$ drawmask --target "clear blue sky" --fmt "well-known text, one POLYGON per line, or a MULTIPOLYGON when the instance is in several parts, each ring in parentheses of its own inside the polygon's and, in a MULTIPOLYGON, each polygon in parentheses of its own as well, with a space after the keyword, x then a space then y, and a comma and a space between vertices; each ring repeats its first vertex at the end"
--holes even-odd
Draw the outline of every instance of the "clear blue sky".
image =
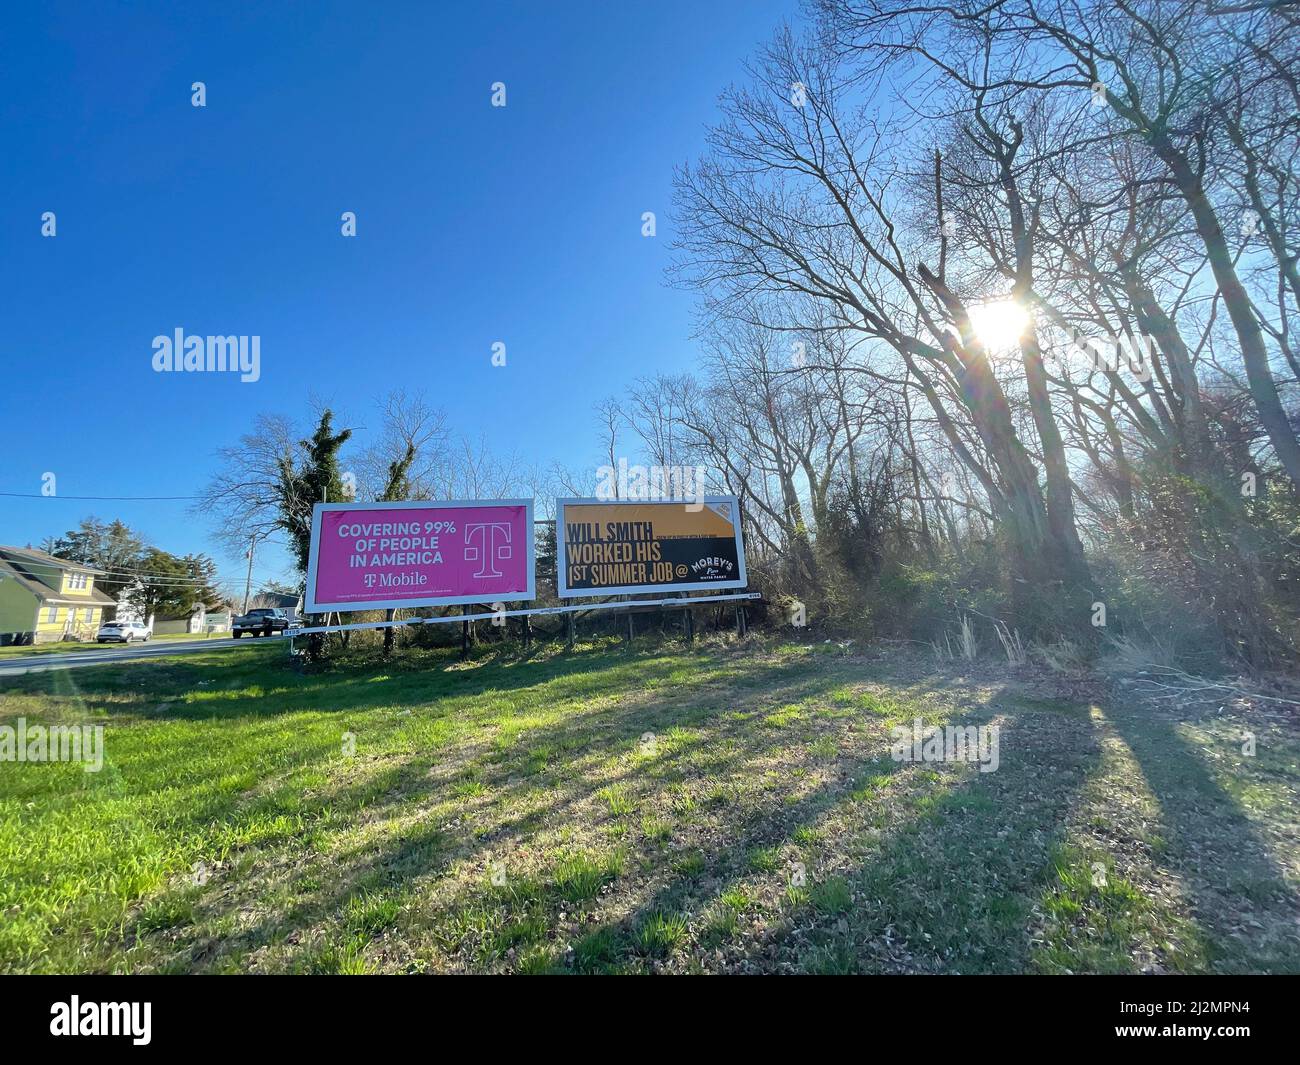
MULTIPOLYGON (((58 498, 0 499, 0 543, 36 543, 89 515, 126 520, 166 550, 212 552, 224 575, 242 574, 179 502, 77 502, 72 495, 191 495, 208 482, 220 444, 236 439, 257 412, 306 413, 309 393, 364 417, 375 397, 398 385, 425 392, 462 432, 487 431, 500 449, 575 465, 595 460, 594 402, 643 373, 692 366, 691 294, 666 288, 672 168, 699 155, 721 89, 743 77, 742 62, 798 7, 797 0, 654 2, 609 4, 48 4, 6 8, 0 90, 0 355, 2 361, 0 492, 40 492, 43 472, 57 474, 58 498), (153 373, 151 339, 179 327, 195 334, 261 335, 262 379, 153 373), (340 236, 340 214, 357 212, 357 238, 340 236), (642 212, 658 214, 658 237, 641 237, 642 212), (507 343, 507 368, 490 366, 491 343, 507 343), (507 107, 490 107, 491 84, 506 83, 507 107), (207 107, 190 105, 194 81, 207 84, 207 107), (40 236, 45 211, 56 212, 57 237, 40 236)), ((268 556, 258 575, 281 576, 283 560, 268 556)))

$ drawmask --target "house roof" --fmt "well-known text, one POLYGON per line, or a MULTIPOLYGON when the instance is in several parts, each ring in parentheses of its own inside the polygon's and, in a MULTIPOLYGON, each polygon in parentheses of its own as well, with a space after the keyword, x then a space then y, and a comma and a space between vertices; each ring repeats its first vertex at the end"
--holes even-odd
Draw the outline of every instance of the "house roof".
POLYGON ((82 606, 118 606, 117 601, 97 589, 91 589, 89 594, 74 597, 70 596, 50 595, 44 597, 46 602, 69 605, 82 606))
POLYGON ((258 592, 255 598, 260 601, 265 601, 269 606, 283 608, 296 607, 300 600, 300 596, 293 593, 258 592))
POLYGON ((0 556, 21 565, 25 562, 35 566, 48 568, 53 567, 63 571, 92 574, 102 574, 104 571, 94 567, 64 559, 30 547, 22 548, 4 545, 0 545, 0 556))
MULTIPOLYGON (((25 569, 21 560, 16 560, 5 557, 13 549, 0 547, 0 579, 10 579, 29 592, 40 601, 88 606, 98 605, 103 606, 116 605, 116 600, 96 588, 91 588, 86 595, 70 596, 64 595, 42 582, 25 569)), ((101 572, 83 567, 73 567, 76 572, 101 572)))
POLYGON ((53 590, 39 581, 29 577, 0 556, 0 579, 9 579, 15 581, 19 587, 26 589, 39 599, 43 600, 47 597, 55 594, 53 590))

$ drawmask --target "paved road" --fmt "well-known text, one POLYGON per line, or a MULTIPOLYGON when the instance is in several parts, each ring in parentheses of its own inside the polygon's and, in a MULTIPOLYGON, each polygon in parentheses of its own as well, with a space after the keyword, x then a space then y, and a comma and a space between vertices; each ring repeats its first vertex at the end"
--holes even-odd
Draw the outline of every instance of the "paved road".
POLYGON ((140 644, 100 644, 93 650, 58 652, 18 657, 0 657, 0 677, 68 668, 79 668, 111 664, 138 659, 265 644, 280 636, 234 639, 227 635, 223 638, 151 642, 140 644))

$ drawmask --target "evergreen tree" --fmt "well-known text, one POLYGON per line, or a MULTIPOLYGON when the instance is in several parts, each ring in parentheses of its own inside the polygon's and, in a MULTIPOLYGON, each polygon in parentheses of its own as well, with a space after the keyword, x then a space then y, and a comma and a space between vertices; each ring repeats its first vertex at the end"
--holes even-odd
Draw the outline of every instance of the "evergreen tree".
POLYGON ((299 441, 303 459, 296 463, 292 454, 280 458, 278 501, 282 526, 288 534, 299 570, 305 574, 309 560, 312 508, 317 502, 341 502, 344 495, 339 459, 340 450, 353 433, 349 428, 334 432, 332 410, 326 409, 322 414, 317 428, 310 439, 299 441))

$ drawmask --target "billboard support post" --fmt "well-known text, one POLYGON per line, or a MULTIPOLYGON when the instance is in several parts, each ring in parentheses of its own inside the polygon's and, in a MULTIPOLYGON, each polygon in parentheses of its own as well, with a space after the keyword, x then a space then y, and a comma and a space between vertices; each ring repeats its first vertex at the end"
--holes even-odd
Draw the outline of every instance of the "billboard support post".
MULTIPOLYGON (((476 619, 469 614, 426 617, 415 617, 383 622, 357 622, 332 626, 313 626, 289 631, 285 638, 287 652, 297 660, 307 657, 296 646, 296 639, 322 638, 329 633, 338 633, 342 636, 352 632, 429 625, 462 623, 476 619)), ((565 615, 572 628, 576 612, 593 613, 605 610, 644 608, 677 609, 681 603, 680 598, 636 602, 631 605, 622 601, 521 609, 501 612, 503 617, 520 617, 565 615)), ((725 604, 738 600, 762 600, 762 594, 758 592, 739 593, 691 598, 692 608, 700 607, 709 611, 710 615, 718 619, 725 613, 725 604), (714 606, 721 607, 716 612, 714 606)), ((225 645, 237 650, 241 645, 232 641, 225 645)))
POLYGON ((575 615, 572 613, 567 613, 566 649, 571 652, 574 648, 575 642, 575 615))

